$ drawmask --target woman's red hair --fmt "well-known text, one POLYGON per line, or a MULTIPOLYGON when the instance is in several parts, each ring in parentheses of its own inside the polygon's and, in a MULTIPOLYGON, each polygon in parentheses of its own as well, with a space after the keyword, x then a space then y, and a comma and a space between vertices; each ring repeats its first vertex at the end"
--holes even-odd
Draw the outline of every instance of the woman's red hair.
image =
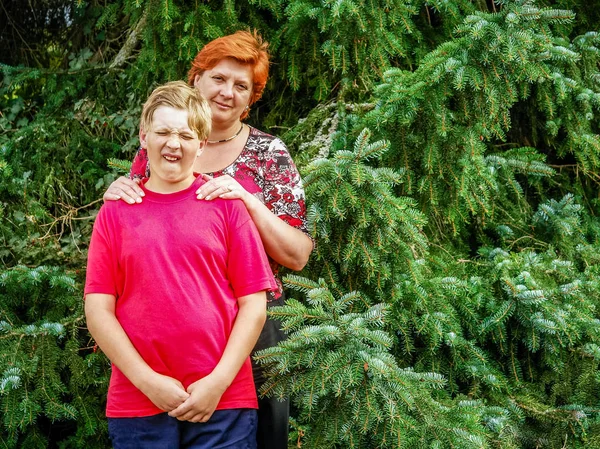
MULTIPOLYGON (((239 31, 233 34, 218 38, 205 45, 196 56, 188 73, 188 83, 193 86, 195 78, 206 70, 210 70, 225 58, 232 58, 243 64, 251 65, 253 72, 253 85, 249 105, 253 104, 261 97, 268 78, 269 66, 268 44, 255 32, 239 31)), ((245 110, 239 119, 243 119, 247 117, 249 110, 245 110)))

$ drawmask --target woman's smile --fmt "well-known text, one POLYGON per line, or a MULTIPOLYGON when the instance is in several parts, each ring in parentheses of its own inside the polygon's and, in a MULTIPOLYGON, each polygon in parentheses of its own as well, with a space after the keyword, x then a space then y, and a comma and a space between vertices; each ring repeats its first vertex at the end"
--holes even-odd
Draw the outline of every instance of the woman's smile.
POLYGON ((205 71, 200 75, 196 76, 194 84, 200 91, 205 98, 209 100, 213 114, 213 129, 236 127, 242 114, 249 103, 252 89, 253 72, 249 66, 230 58, 225 58, 211 69, 205 71))

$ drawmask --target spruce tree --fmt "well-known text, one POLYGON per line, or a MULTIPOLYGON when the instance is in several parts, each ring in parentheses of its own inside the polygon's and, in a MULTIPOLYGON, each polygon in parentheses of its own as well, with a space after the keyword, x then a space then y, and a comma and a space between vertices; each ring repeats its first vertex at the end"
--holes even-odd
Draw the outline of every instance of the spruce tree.
POLYGON ((55 267, 38 266, 34 268, 18 265, 0 272, 0 408, 2 412, 2 430, 0 440, 5 448, 31 448, 54 447, 60 441, 63 447, 82 447, 103 448, 109 445, 106 438, 106 423, 102 407, 109 370, 107 359, 97 351, 85 327, 80 287, 72 274, 55 267))
POLYGON ((85 332, 81 303, 83 271, 91 227, 104 188, 125 169, 136 148, 139 107, 153 86, 168 80, 184 79, 192 57, 208 40, 241 29, 256 28, 270 43, 274 62, 265 95, 252 111, 250 124, 283 137, 304 177, 311 230, 318 244, 305 271, 287 275, 289 304, 272 312, 290 333, 288 341, 259 355, 271 375, 262 393, 291 397, 294 404, 292 447, 600 448, 598 364, 600 360, 599 292, 600 262, 598 109, 600 96, 598 65, 598 2, 575 0, 426 1, 292 0, 204 2, 125 0, 63 2, 56 0, 29 2, 55 27, 53 33, 36 29, 29 42, 18 33, 36 20, 6 1, 3 13, 11 18, 0 39, 11 55, 0 56, 0 241, 0 405, 2 412, 0 439, 5 447, 75 447, 107 445, 103 412, 108 364, 85 332))
MULTIPOLYGON (((596 33, 590 32, 568 39, 561 35, 575 16, 569 11, 538 7, 534 2, 499 2, 495 12, 473 12, 457 28, 455 36, 425 56, 415 71, 397 68, 387 71, 374 96, 368 112, 341 118, 349 107, 340 107, 327 118, 340 123, 329 149, 318 153, 330 155, 328 162, 318 159, 306 167, 308 202, 313 205, 312 227, 320 243, 308 273, 321 277, 332 287, 343 285, 339 296, 366 294, 391 308, 381 324, 395 339, 390 351, 399 365, 446 376, 449 398, 479 400, 480 420, 486 424, 486 442, 497 447, 597 447, 598 389, 598 338, 597 219, 596 179, 598 140, 592 120, 598 100, 596 33), (382 235, 376 216, 394 216, 381 195, 363 187, 358 202, 371 205, 368 229, 358 241, 367 257, 356 259, 355 221, 366 214, 353 203, 350 186, 359 176, 348 174, 337 161, 362 142, 365 126, 390 142, 390 150, 371 166, 371 173, 388 167, 402 172, 402 184, 373 174, 374 183, 395 184, 396 198, 413 197, 428 219, 424 232, 429 241, 427 253, 407 258, 403 248, 422 241, 397 232, 402 243, 385 242, 383 249, 396 251, 390 268, 372 249, 373 235, 382 235), (372 278, 365 271, 373 260, 378 277, 390 282, 381 292, 373 291, 372 278), (578 178, 564 174, 561 161, 574 159, 580 173, 578 178), (592 215, 581 216, 583 199, 592 215), (578 200, 571 194, 564 195, 571 187, 582 197, 578 200), (318 209, 325 203, 327 214, 318 209), (347 183, 338 182, 345 173, 347 183)), ((310 375, 328 379, 330 365, 304 365, 297 379, 287 371, 295 352, 283 345, 278 349, 263 351, 264 361, 272 363, 274 386, 281 382, 298 395, 299 408, 314 433, 331 436, 310 411, 316 409, 359 436, 362 428, 342 414, 333 392, 308 400, 299 393, 310 375)), ((291 340, 319 344, 304 335, 316 319, 310 311, 287 308, 274 313, 292 329, 291 340), (307 328, 296 325, 301 317, 307 328)), ((363 442, 363 447, 399 447, 388 441, 363 442)), ((429 442, 407 439, 402 447, 425 447, 429 442)), ((306 439, 310 447, 320 447, 314 434, 306 439)), ((356 174, 365 171, 355 160, 356 174)), ((348 440, 340 438, 333 443, 346 445, 348 440)))

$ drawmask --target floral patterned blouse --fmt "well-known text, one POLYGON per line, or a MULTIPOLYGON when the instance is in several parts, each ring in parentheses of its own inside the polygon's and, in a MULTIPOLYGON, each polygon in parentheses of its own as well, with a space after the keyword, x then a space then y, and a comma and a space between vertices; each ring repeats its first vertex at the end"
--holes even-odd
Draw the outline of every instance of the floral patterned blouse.
MULTIPOLYGON (((307 229, 305 196, 301 179, 298 171, 285 145, 280 139, 265 133, 250 126, 250 132, 246 144, 237 159, 230 165, 219 171, 206 174, 216 177, 226 174, 233 178, 250 193, 254 195, 276 215, 290 225, 300 230, 312 239, 307 229)), ((130 173, 130 178, 149 178, 150 170, 146 149, 140 148, 133 161, 130 173)), ((268 293, 268 302, 282 297, 283 292, 281 280, 279 276, 280 265, 269 257, 270 264, 278 287, 277 291, 268 293)))

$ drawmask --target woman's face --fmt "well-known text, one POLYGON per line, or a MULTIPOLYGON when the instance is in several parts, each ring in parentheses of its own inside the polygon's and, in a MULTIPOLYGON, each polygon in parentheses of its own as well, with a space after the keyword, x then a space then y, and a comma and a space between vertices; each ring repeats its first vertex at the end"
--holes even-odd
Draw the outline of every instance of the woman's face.
POLYGON ((249 65, 239 63, 238 61, 230 58, 225 58, 214 67, 195 77, 194 84, 208 101, 211 107, 213 125, 229 126, 238 121, 244 110, 249 103, 253 86, 253 72, 249 65))

